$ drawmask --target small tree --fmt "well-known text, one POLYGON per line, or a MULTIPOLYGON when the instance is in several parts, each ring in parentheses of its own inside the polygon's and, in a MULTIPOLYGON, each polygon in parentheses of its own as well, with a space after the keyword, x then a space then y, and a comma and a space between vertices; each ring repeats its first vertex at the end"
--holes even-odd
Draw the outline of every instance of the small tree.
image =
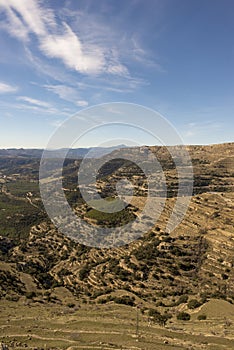
POLYGON ((150 309, 149 311, 149 315, 153 320, 153 321, 161 326, 165 327, 167 321, 171 316, 172 315, 166 314, 162 315, 161 313, 154 309, 150 309))
POLYGON ((184 312, 181 312, 177 314, 177 318, 178 320, 189 321, 191 317, 190 316, 188 313, 184 312))
POLYGON ((200 305, 201 307, 201 303, 197 300, 195 299, 191 299, 188 303, 188 308, 190 309, 194 309, 199 307, 200 305))

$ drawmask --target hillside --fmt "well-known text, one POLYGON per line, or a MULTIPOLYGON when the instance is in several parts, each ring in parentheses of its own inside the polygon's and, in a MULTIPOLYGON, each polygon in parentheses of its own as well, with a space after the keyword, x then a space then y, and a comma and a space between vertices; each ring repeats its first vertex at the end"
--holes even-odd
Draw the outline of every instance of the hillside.
MULTIPOLYGON (((234 170, 233 143, 220 145, 206 146, 188 146, 194 168, 194 194, 185 218, 171 235, 165 229, 175 201, 176 189, 176 178, 175 167, 165 148, 152 147, 164 169, 169 187, 166 205, 155 227, 135 242, 118 248, 100 249, 83 246, 57 232, 45 213, 40 198, 38 184, 38 175, 39 159, 32 157, 0 157, 0 164, 0 260, 0 297, 3 303, 20 303, 25 300, 31 305, 43 305, 65 306, 93 304, 103 307, 114 304, 132 306, 141 305, 141 314, 148 317, 150 310, 156 310, 161 317, 152 316, 156 323, 170 325, 176 327, 176 316, 183 311, 189 313, 193 320, 195 313, 206 314, 210 317, 217 317, 210 310, 209 303, 218 299, 226 305, 234 304, 234 215, 233 211, 234 203, 234 170)), ((145 199, 144 180, 133 165, 125 161, 115 160, 107 167, 102 169, 98 182, 99 189, 108 197, 114 194, 114 183, 123 175, 132 181, 137 192, 131 210, 127 209, 126 220, 139 211, 145 199)), ((86 220, 92 219, 94 225, 100 224, 100 218, 87 207, 76 189, 75 176, 79 162, 70 158, 65 162, 64 175, 64 188, 69 201, 78 214, 82 214, 86 220)), ((110 219, 105 218, 104 223, 106 225, 110 219)))

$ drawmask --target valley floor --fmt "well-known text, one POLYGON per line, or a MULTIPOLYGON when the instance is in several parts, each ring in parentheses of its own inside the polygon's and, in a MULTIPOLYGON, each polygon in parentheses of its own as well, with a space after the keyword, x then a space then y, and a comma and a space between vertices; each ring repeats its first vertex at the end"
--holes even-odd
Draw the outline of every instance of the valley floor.
POLYGON ((48 303, 43 305, 33 302, 26 302, 23 298, 16 302, 1 300, 0 305, 0 342, 8 345, 9 349, 64 349, 68 350, 85 349, 100 349, 104 350, 117 349, 128 350, 133 349, 156 350, 184 349, 229 350, 234 348, 234 306, 222 300, 211 300, 193 313, 190 321, 170 320, 164 328, 149 322, 148 317, 132 307, 110 303, 104 305, 76 304, 68 306, 48 303), (207 314, 207 319, 202 321, 197 320, 198 314, 207 314))

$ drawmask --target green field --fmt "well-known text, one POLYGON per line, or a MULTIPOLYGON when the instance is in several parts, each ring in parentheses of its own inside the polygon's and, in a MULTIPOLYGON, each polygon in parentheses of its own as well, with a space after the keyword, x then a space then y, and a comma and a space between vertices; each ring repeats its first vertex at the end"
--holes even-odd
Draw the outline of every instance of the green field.
POLYGON ((29 193, 30 192, 39 196, 39 185, 37 182, 25 181, 13 181, 15 182, 11 182, 7 183, 7 187, 11 194, 17 196, 21 197, 25 197, 27 193, 29 193))
POLYGON ((122 225, 126 224, 135 219, 135 215, 127 208, 121 210, 123 203, 122 201, 117 199, 111 198, 106 198, 105 201, 93 200, 89 202, 90 206, 85 214, 85 218, 91 220, 96 221, 97 224, 102 225, 122 225), (99 209, 90 209, 93 207, 97 208, 99 209))
POLYGON ((14 238, 23 238, 27 236, 32 225, 39 223, 40 221, 45 215, 43 214, 41 201, 39 197, 39 186, 37 182, 29 181, 31 180, 25 181, 16 180, 16 181, 3 182, 0 186, 0 235, 9 237, 14 238))

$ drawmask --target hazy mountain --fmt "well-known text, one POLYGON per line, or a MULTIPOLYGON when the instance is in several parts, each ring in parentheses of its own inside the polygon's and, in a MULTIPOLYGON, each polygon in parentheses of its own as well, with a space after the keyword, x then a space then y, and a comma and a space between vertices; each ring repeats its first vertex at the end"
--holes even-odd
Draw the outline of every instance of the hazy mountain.
MULTIPOLYGON (((87 155, 88 158, 97 158, 115 150, 127 147, 124 145, 118 145, 110 147, 100 147, 80 148, 76 148, 66 149, 64 148, 56 150, 47 150, 47 155, 52 158, 65 157, 67 158, 78 159, 82 158, 87 155)), ((41 158, 44 150, 42 149, 26 149, 22 148, 18 149, 13 148, 11 149, 0 149, 0 157, 22 157, 37 158, 41 158)))

